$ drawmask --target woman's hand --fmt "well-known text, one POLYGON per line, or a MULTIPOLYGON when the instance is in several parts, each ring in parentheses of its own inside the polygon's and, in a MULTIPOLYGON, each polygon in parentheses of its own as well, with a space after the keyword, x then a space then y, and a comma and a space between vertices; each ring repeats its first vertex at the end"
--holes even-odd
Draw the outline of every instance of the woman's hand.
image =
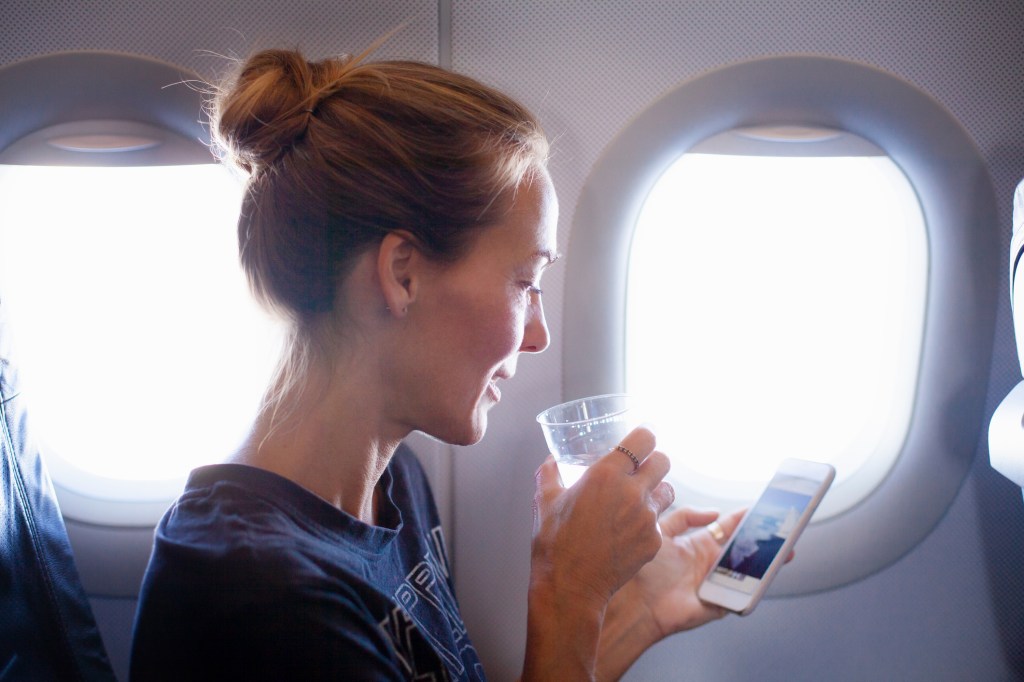
POLYGON ((675 498, 670 485, 662 480, 669 469, 669 459, 662 453, 654 450, 655 440, 652 432, 640 426, 628 435, 620 446, 632 452, 642 464, 637 468, 627 454, 616 450, 603 457, 587 469, 577 484, 567 489, 562 487, 554 459, 549 457, 537 472, 537 489, 534 507, 533 580, 552 581, 580 598, 602 604, 660 550, 663 541, 657 519, 675 498))
MULTIPOLYGON (((655 558, 645 566, 615 594, 608 607, 601 637, 597 670, 599 680, 618 679, 644 651, 656 642, 676 632, 693 628, 726 615, 726 609, 702 602, 697 595, 698 588, 721 551, 721 547, 707 530, 701 529, 687 533, 692 529, 707 525, 718 518, 718 512, 683 508, 662 519, 663 543, 655 558)), ((742 509, 724 517, 718 522, 727 537, 731 536, 743 515, 742 509)))
POLYGON ((591 465, 574 486, 563 489, 554 460, 549 457, 537 472, 537 490, 535 498, 526 666, 523 678, 574 679, 592 675, 605 608, 614 593, 630 580, 664 546, 657 518, 674 501, 672 486, 662 480, 671 466, 666 455, 655 450, 654 434, 642 427, 631 432, 620 444, 642 462, 638 468, 627 454, 615 450, 591 465))

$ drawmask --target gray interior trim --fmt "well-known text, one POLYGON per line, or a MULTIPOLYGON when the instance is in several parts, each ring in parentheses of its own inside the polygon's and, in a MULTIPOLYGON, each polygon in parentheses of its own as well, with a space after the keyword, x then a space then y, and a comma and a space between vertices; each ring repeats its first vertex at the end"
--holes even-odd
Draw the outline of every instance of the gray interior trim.
POLYGON ((799 125, 847 130, 876 144, 904 171, 919 195, 929 233, 928 303, 917 395, 908 436, 894 468, 876 490, 850 511, 809 527, 798 547, 800 559, 781 573, 771 592, 775 596, 807 593, 833 588, 865 577, 893 563, 925 538, 946 512, 969 468, 981 430, 992 349, 1001 262, 994 190, 980 154, 960 123, 930 96, 897 77, 868 66, 833 58, 792 56, 744 62, 716 70, 681 85, 650 106, 621 131, 595 165, 580 195, 568 249, 565 311, 564 398, 619 391, 624 388, 624 328, 628 254, 635 220, 651 187, 672 162, 698 142, 729 129, 761 125, 799 125))
MULTIPOLYGON (((111 52, 57 52, 0 67, 0 120, 5 121, 0 131, 0 154, 26 138, 32 139, 48 129, 66 130, 65 126, 80 126, 83 122, 112 121, 133 122, 147 125, 163 133, 159 147, 119 153, 90 153, 63 151, 41 144, 42 155, 35 159, 22 148, 10 159, 0 156, 0 163, 19 163, 100 166, 154 165, 213 162, 208 131, 201 122, 203 103, 199 76, 183 68, 147 57, 111 52)), ((107 131, 83 129, 82 134, 107 131)))
POLYGON ((93 597, 136 597, 150 556, 153 542, 153 528, 129 528, 102 526, 79 522, 71 519, 65 519, 65 523, 74 554, 79 576, 89 595, 93 597))
POLYGON ((438 65, 443 68, 448 69, 452 69, 452 9, 451 0, 438 0, 438 65))
POLYGON ((884 152, 872 143, 848 132, 818 127, 798 126, 759 126, 728 130, 701 141, 689 149, 686 153, 728 155, 786 157, 820 157, 885 156, 884 152))

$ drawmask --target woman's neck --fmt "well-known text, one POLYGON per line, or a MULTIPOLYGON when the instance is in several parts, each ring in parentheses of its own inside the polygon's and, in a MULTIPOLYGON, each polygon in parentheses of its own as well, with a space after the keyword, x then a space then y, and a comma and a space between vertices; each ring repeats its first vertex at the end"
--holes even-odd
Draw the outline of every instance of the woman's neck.
POLYGON ((252 432, 231 460, 272 471, 304 487, 336 507, 369 524, 376 523, 374 496, 376 485, 405 434, 384 435, 388 429, 383 423, 383 411, 379 408, 380 402, 366 383, 352 380, 341 382, 336 378, 320 391, 310 383, 300 384, 301 388, 283 395, 277 409, 265 409, 257 419, 252 432))

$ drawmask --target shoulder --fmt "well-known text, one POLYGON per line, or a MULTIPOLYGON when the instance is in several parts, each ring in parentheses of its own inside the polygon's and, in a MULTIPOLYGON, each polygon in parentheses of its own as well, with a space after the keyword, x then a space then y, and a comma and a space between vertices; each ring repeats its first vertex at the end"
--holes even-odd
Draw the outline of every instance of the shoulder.
POLYGON ((312 494, 272 474, 243 467, 221 467, 196 471, 186 490, 160 523, 156 536, 154 552, 143 583, 136 622, 133 664, 138 670, 174 671, 176 679, 216 679, 219 673, 238 679, 243 670, 245 679, 363 679, 373 670, 372 679, 390 679, 398 672, 397 662, 380 625, 379 595, 360 577, 363 571, 356 552, 345 551, 342 514, 312 494))
MULTIPOLYGON (((325 554, 355 560, 351 553, 336 551, 351 540, 349 530, 353 520, 312 493, 284 478, 267 471, 240 465, 216 465, 198 469, 193 473, 184 492, 167 512, 156 529, 153 552, 148 573, 158 575, 167 585, 182 581, 218 588, 242 581, 281 589, 312 584, 324 574, 322 559, 325 554)), ((343 573, 350 562, 336 561, 335 571, 343 573)))
POLYGON ((282 575, 275 574, 274 563, 260 560, 243 571, 240 563, 232 565, 232 579, 215 589, 194 581, 188 590, 177 590, 172 604, 164 601, 158 593, 144 596, 136 619, 132 655, 133 679, 236 679, 259 680, 301 679, 391 680, 404 679, 401 665, 385 633, 355 586, 313 577, 304 584, 281 585, 282 575))
POLYGON ((215 465, 195 470, 190 477, 185 490, 166 513, 157 528, 157 541, 190 545, 194 551, 225 549, 237 544, 245 545, 256 537, 262 538, 279 533, 286 535, 293 523, 291 510, 295 507, 309 506, 310 502, 302 498, 312 496, 287 480, 266 471, 241 465, 215 465))

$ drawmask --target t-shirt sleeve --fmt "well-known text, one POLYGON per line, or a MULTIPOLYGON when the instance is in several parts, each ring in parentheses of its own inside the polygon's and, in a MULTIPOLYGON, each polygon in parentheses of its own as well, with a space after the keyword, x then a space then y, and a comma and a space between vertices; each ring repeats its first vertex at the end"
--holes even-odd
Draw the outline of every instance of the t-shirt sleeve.
POLYGON ((317 561, 292 550, 287 539, 270 536, 251 542, 222 545, 172 541, 158 531, 156 548, 141 591, 133 641, 131 676, 132 680, 405 680, 403 665, 358 593, 317 561))
POLYGON ((380 528, 351 523, 324 502, 269 472, 228 468, 210 471, 181 497, 158 526, 153 555, 142 586, 133 640, 131 672, 132 680, 401 680, 474 676, 484 677, 459 615, 438 517, 424 473, 412 454, 403 448, 382 480, 388 494, 380 528))
MULTIPOLYGON (((242 672, 237 679, 371 680, 403 680, 407 677, 378 624, 367 611, 358 595, 346 586, 326 581, 302 571, 296 572, 293 566, 280 566, 288 578, 282 581, 279 576, 265 577, 256 583, 264 586, 259 595, 241 594, 227 602, 235 613, 225 613, 225 626, 235 625, 235 633, 219 638, 228 655, 224 661, 243 661, 244 670, 224 670, 232 675, 242 672)), ((274 570, 274 562, 266 561, 261 565, 261 572, 274 570)))

